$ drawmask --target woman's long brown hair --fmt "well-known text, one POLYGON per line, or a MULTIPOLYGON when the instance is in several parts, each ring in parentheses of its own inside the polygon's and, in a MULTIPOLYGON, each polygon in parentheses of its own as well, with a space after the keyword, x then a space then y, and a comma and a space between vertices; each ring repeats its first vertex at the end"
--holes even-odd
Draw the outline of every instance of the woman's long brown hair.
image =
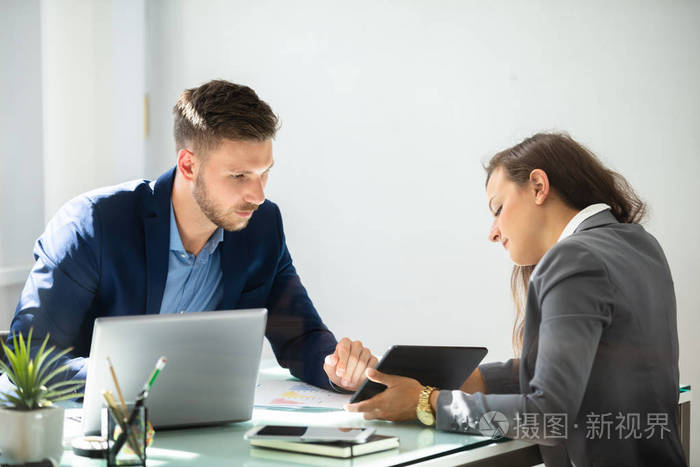
MULTIPOLYGON (((509 180, 522 185, 528 182, 532 170, 541 169, 547 174, 550 185, 567 204, 575 209, 580 210, 594 203, 607 203, 611 208, 611 212, 620 223, 639 223, 646 215, 646 205, 637 195, 627 181, 619 174, 605 167, 593 153, 566 134, 558 133, 538 133, 516 145, 493 156, 485 167, 487 174, 486 185, 495 169, 504 167, 509 180)), ((516 315, 513 328, 512 342, 515 355, 520 356, 522 348, 525 308, 529 279, 535 265, 525 266, 515 265, 511 277, 511 290, 516 308, 516 315)))

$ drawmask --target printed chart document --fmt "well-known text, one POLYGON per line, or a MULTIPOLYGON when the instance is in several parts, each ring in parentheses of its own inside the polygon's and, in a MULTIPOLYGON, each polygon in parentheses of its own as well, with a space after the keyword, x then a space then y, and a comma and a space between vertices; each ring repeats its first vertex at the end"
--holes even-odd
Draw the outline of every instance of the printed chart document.
POLYGON ((284 381, 276 380, 262 380, 257 383, 254 405, 259 407, 290 408, 311 408, 337 410, 343 410, 343 406, 349 402, 351 394, 341 394, 318 388, 314 386, 295 380, 288 380, 284 381))

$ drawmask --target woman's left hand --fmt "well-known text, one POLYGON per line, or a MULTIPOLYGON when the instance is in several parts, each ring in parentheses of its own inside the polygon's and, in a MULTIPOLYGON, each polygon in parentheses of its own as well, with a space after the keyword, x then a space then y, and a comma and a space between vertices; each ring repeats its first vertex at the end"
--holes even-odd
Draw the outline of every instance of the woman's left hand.
POLYGON ((417 418, 416 409, 423 386, 415 379, 382 373, 373 368, 368 368, 366 372, 367 377, 372 381, 386 385, 387 389, 372 398, 345 406, 346 410, 353 412, 362 412, 366 420, 379 419, 394 421, 412 420, 417 418))

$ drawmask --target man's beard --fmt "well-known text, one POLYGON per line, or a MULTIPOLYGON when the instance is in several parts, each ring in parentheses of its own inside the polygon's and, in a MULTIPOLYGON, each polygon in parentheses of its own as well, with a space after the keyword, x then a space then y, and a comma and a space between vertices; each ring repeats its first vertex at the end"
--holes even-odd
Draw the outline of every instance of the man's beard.
POLYGON ((238 207, 233 207, 228 210, 218 209, 210 198, 204 182, 202 181, 200 176, 196 177, 193 192, 193 196, 200 209, 211 222, 227 231, 238 231, 244 229, 247 225, 252 216, 248 218, 242 218, 236 214, 236 211, 257 211, 258 205, 247 203, 238 207))

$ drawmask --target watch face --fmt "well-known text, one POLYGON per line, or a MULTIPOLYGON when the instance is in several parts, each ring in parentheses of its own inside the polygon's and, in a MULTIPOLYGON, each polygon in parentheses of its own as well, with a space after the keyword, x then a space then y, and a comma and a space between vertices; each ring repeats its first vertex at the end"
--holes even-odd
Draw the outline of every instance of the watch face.
POLYGON ((417 414, 418 418, 420 422, 426 425, 431 426, 433 425, 435 421, 435 417, 434 416, 431 412, 427 411, 419 411, 417 414))

